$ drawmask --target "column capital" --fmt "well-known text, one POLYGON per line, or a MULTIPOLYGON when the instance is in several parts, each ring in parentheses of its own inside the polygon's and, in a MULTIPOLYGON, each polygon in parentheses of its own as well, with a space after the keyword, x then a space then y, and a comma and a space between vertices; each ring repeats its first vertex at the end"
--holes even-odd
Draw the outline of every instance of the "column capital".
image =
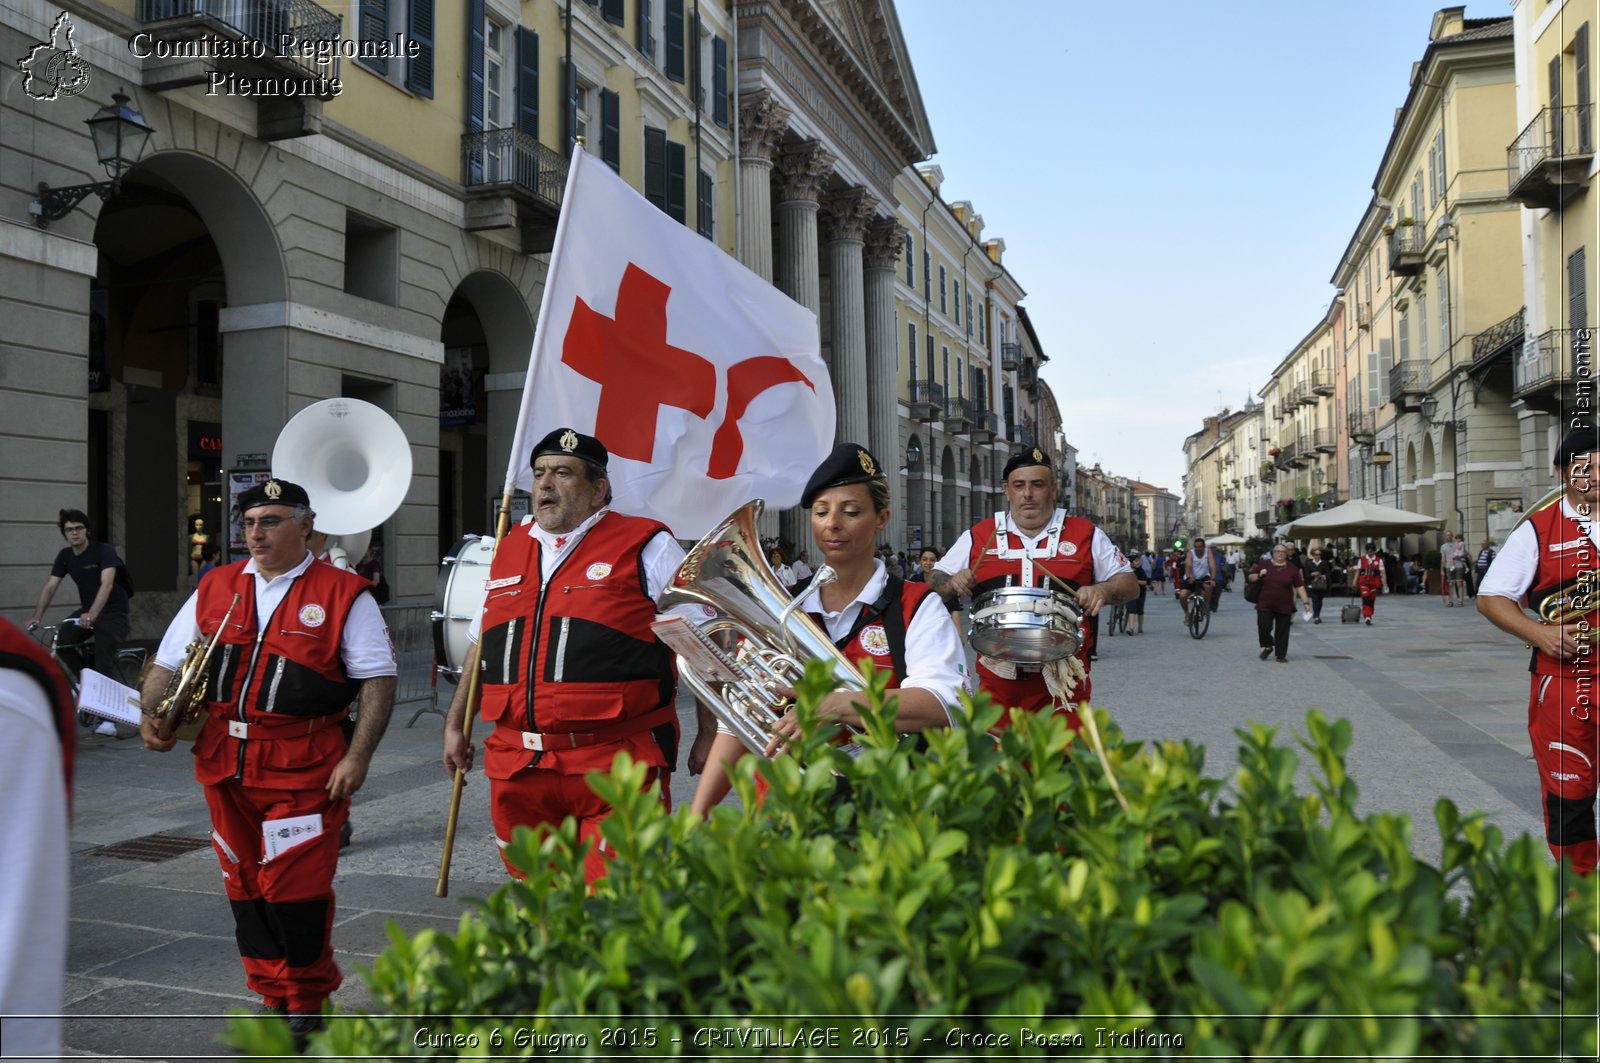
POLYGON ((867 227, 865 240, 864 263, 866 268, 893 268, 904 248, 904 241, 907 229, 893 217, 876 219, 867 227))
POLYGON ((791 111, 779 103, 766 89, 741 96, 739 103, 739 147, 742 158, 770 161, 787 127, 791 111))
POLYGON ((837 159, 815 139, 782 147, 775 156, 779 188, 779 202, 808 201, 814 204, 837 159))
POLYGON ((822 219, 826 226, 828 238, 834 241, 863 241, 868 224, 875 215, 877 204, 863 186, 853 186, 823 196, 821 204, 822 219))

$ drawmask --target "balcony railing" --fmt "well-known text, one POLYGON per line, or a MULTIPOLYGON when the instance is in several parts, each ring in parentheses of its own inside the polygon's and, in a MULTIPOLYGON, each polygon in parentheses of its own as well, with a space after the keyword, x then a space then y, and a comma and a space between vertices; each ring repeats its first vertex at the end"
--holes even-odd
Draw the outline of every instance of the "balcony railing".
POLYGON ((1000 346, 1002 371, 1015 371, 1021 366, 1021 349, 1020 344, 1012 343, 1002 343, 1000 346))
POLYGON ((973 421, 972 436, 975 443, 986 443, 992 441, 998 433, 998 417, 996 413, 980 409, 974 411, 972 417, 973 421))
POLYGON ((1312 392, 1319 396, 1328 396, 1334 394, 1334 383, 1330 374, 1321 369, 1315 369, 1310 375, 1309 381, 1312 392))
POLYGON ((338 77, 340 56, 335 48, 323 63, 309 45, 315 42, 338 42, 342 19, 311 0, 139 0, 138 15, 141 23, 162 23, 163 37, 185 37, 185 23, 198 33, 209 33, 233 40, 260 42, 266 54, 259 62, 280 66, 280 73, 291 73, 298 78, 331 80, 338 77), (294 42, 296 49, 284 48, 285 42, 294 42))
POLYGON ((1508 186, 1510 199, 1531 207, 1553 208, 1562 204, 1584 186, 1594 154, 1593 104, 1543 108, 1507 149, 1508 186))
POLYGON ((1295 468, 1300 468, 1310 463, 1313 457, 1312 449, 1309 438, 1304 436, 1297 436, 1286 454, 1287 464, 1295 468))
POLYGON ((1336 448, 1336 434, 1332 428, 1319 428, 1314 429, 1311 437, 1313 446, 1316 451, 1323 453, 1332 453, 1336 448))
POLYGON ((1289 467, 1295 458, 1297 437, 1286 437, 1279 440, 1278 453, 1274 457, 1274 463, 1279 468, 1289 467))
POLYGON ((1416 223, 1402 224, 1393 227, 1388 237, 1388 248, 1390 273, 1401 276, 1414 276, 1424 269, 1424 226, 1416 223))
POLYGON ((1580 352, 1592 371, 1592 344, 1590 330, 1551 329, 1539 335, 1535 341, 1525 347, 1522 356, 1515 359, 1513 378, 1513 398, 1524 398, 1546 390, 1557 390, 1574 381, 1574 365, 1580 352))
POLYGON ((1371 444, 1375 438, 1375 416, 1370 411, 1360 413, 1350 413, 1347 417, 1347 431, 1352 441, 1358 444, 1371 444))
POLYGON ((1272 507, 1262 510, 1255 511, 1255 523, 1258 528, 1268 528, 1275 527, 1277 522, 1274 516, 1274 511, 1272 507))
POLYGON ((1391 366, 1389 376, 1390 399, 1399 409, 1408 409, 1415 408, 1427 391, 1427 381, 1425 380, 1422 363, 1409 360, 1398 362, 1391 366))
POLYGON ((523 253, 542 253, 551 250, 569 164, 563 156, 522 131, 508 127, 465 134, 461 139, 462 180, 467 189, 468 207, 467 229, 476 230, 514 227, 521 230, 523 253))
POLYGON ((1019 447, 1033 445, 1035 441, 1034 431, 1029 427, 1019 423, 1014 423, 1008 426, 1006 435, 1008 442, 1019 447))
POLYGON ((915 420, 927 423, 941 418, 945 405, 944 390, 942 385, 930 380, 912 380, 911 385, 911 416, 915 420))
POLYGON ((1472 341, 1472 364, 1474 371, 1505 353, 1522 348, 1524 339, 1526 308, 1522 307, 1512 315, 1480 333, 1472 341))
POLYGON ((968 417, 968 400, 952 396, 947 398, 945 408, 943 420, 944 430, 959 434, 965 434, 971 430, 971 423, 968 417))

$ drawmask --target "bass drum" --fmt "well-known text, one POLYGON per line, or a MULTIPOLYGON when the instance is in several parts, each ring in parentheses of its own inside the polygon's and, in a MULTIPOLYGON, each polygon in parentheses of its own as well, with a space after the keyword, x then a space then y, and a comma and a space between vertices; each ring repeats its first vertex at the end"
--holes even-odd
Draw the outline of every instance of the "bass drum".
POLYGON ((436 667, 441 675, 451 683, 458 682, 470 648, 468 632, 472 620, 480 615, 486 596, 486 587, 495 544, 494 536, 466 535, 443 559, 436 586, 435 610, 431 613, 436 667))

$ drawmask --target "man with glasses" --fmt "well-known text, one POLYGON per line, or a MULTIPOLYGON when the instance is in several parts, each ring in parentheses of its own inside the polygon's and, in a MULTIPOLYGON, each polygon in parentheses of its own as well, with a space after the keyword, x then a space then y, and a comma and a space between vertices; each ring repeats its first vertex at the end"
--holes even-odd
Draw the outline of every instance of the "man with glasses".
MULTIPOLYGON (((240 525, 251 558, 209 571, 166 631, 143 691, 145 713, 153 712, 192 640, 216 640, 207 675, 207 716, 194 745, 196 777, 203 784, 247 983, 262 999, 263 1010, 286 1014, 300 1043, 322 1024, 323 1003, 342 982, 330 945, 339 831, 348 816, 350 797, 361 787, 392 710, 396 670, 392 644, 367 580, 314 558, 306 546, 315 518, 304 488, 275 478, 246 491, 239 499, 240 525), (340 724, 353 700, 360 705, 357 725, 348 740, 340 724)), ((156 720, 147 715, 140 730, 147 748, 166 752, 177 740, 158 738, 156 720)))
MULTIPOLYGON (((62 580, 69 577, 78 589, 81 608, 73 615, 77 623, 61 630, 60 642, 69 645, 94 639, 94 670, 111 678, 118 678, 116 667, 117 652, 130 631, 130 605, 128 596, 118 580, 118 573, 124 563, 110 544, 91 540, 89 519, 83 511, 75 509, 59 510, 58 527, 68 545, 59 552, 27 626, 30 631, 38 627, 62 580)), ((105 720, 97 730, 97 734, 116 735, 115 725, 105 720)))

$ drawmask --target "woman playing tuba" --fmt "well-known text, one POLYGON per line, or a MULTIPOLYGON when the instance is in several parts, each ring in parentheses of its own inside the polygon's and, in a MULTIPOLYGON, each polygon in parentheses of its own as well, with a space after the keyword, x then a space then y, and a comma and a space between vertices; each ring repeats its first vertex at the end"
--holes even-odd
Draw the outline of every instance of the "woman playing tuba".
MULTIPOLYGON (((902 733, 947 726, 954 720, 950 711, 966 688, 963 650, 955 627, 940 599, 924 584, 908 584, 876 557, 877 541, 889 522, 889 488, 874 457, 861 445, 841 443, 816 470, 802 494, 801 505, 809 511, 813 536, 824 561, 837 578, 802 590, 797 606, 811 614, 846 658, 893 671, 890 686, 900 700, 896 726, 902 733)), ((703 815, 729 791, 728 768, 747 752, 737 737, 720 727, 691 807, 703 815)), ((858 728, 865 697, 859 690, 834 690, 817 705, 817 717, 858 728)), ((776 722, 767 755, 798 735, 798 725, 792 708, 776 722)))

